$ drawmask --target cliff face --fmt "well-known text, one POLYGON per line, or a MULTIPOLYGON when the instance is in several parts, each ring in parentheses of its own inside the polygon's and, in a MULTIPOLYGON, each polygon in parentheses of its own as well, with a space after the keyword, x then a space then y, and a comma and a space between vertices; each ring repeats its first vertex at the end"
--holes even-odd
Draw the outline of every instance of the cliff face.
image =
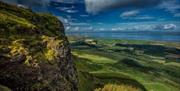
POLYGON ((63 25, 57 18, 52 16, 48 14, 40 14, 34 13, 30 10, 10 5, 0 2, 0 85, 7 87, 14 91, 37 91, 35 90, 42 91, 77 91, 77 75, 71 57, 71 53, 68 41, 64 33, 64 29, 63 25))

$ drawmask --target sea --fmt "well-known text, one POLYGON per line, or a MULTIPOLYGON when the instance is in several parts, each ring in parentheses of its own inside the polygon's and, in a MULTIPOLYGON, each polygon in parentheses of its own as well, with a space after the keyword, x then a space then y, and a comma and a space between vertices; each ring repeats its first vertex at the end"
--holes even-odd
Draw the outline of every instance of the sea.
POLYGON ((81 36, 93 38, 97 38, 110 39, 118 39, 135 40, 142 40, 159 41, 165 41, 180 42, 180 31, 76 31, 74 32, 70 31, 66 31, 66 34, 69 36, 81 36))

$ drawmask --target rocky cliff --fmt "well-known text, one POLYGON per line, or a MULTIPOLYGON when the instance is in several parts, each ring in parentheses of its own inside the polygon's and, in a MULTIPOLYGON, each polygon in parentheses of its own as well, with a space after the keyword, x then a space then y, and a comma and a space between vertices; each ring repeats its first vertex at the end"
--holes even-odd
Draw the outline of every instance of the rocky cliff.
POLYGON ((77 91, 77 75, 71 57, 71 53, 68 41, 64 33, 64 28, 62 23, 55 17, 49 14, 38 14, 31 11, 31 10, 20 7, 14 5, 10 5, 0 2, 0 86, 6 87, 14 91, 77 91))

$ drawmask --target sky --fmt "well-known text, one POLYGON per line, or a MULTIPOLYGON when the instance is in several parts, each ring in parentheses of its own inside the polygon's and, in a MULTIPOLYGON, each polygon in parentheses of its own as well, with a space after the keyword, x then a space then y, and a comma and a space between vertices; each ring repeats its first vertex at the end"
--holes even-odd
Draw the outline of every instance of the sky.
POLYGON ((67 31, 129 31, 180 31, 180 0, 0 0, 6 2, 24 6, 32 8, 34 11, 39 12, 46 12, 51 13, 56 16, 62 21, 63 21, 65 27, 67 31))

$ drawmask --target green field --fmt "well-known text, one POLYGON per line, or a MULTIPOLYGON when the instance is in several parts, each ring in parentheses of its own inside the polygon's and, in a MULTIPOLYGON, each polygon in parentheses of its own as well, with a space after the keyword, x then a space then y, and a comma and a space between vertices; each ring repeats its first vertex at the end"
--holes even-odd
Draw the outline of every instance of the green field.
POLYGON ((97 88, 102 87, 107 84, 124 84, 138 88, 144 91, 180 91, 180 43, 170 42, 147 41, 122 40, 117 40, 93 39, 90 41, 95 41, 95 43, 90 42, 83 38, 69 38, 75 61, 76 67, 78 71, 79 77, 79 91, 93 91, 97 88))

